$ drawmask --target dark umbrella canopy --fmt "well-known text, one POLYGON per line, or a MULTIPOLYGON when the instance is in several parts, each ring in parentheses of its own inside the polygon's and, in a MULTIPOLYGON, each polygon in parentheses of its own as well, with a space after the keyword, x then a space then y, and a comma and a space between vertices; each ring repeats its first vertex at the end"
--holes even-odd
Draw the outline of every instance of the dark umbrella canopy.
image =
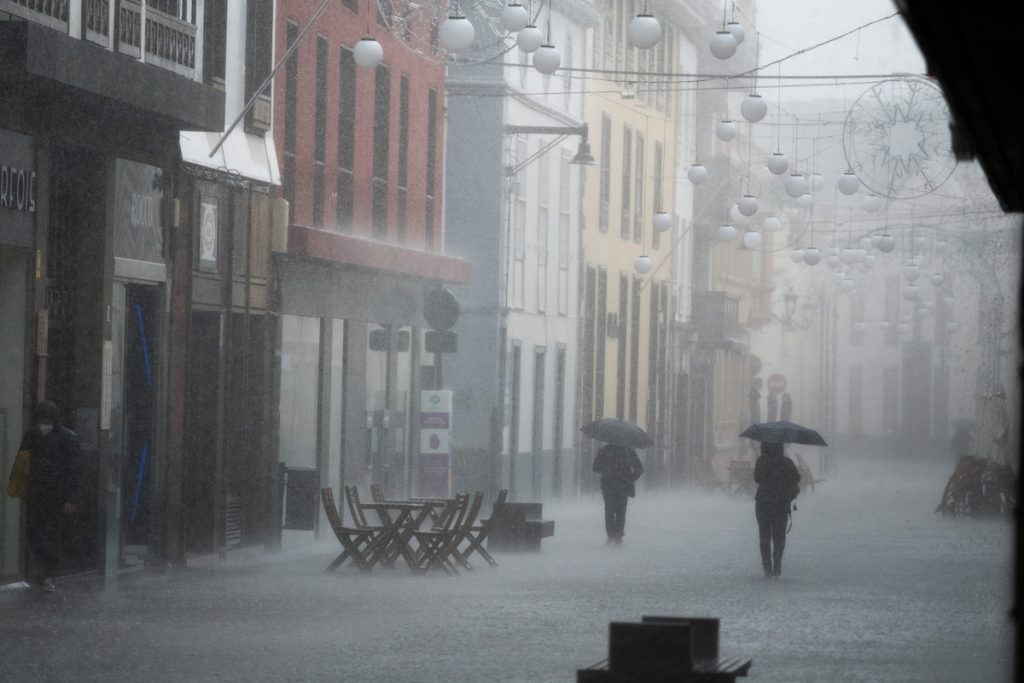
POLYGON ((790 443, 819 446, 827 446, 826 442, 817 431, 791 422, 783 420, 784 421, 765 422, 753 424, 739 435, 758 442, 790 443))
POLYGON ((654 442, 650 435, 640 427, 630 422, 614 418, 602 418, 588 424, 581 428, 581 432, 590 437, 600 441, 642 449, 652 446, 654 442))

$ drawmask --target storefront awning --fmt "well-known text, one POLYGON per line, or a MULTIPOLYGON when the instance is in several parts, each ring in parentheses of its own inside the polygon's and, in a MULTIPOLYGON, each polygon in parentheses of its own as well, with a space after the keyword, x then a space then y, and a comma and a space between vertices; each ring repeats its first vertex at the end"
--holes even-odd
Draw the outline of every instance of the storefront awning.
POLYGON ((181 154, 183 162, 268 185, 280 185, 280 175, 273 140, 270 135, 260 136, 246 133, 239 128, 235 128, 211 158, 210 151, 214 149, 223 134, 198 131, 182 131, 179 136, 181 154))

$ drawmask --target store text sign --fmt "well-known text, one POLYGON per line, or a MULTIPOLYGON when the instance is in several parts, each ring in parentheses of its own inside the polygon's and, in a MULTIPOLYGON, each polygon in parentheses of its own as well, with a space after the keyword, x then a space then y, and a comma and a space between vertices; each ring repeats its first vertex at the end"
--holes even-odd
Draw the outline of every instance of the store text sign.
POLYGON ((34 212, 36 207, 35 192, 36 173, 30 169, 20 168, 16 166, 0 165, 0 208, 29 212, 34 212))

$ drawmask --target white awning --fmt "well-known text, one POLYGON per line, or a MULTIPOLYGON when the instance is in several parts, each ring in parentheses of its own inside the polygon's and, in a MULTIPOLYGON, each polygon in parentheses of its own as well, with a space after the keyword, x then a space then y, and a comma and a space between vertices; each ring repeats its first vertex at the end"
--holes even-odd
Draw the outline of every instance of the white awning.
POLYGON ((180 149, 183 162, 211 169, 240 175, 245 178, 270 185, 280 185, 280 176, 273 139, 270 133, 260 136, 246 133, 237 127, 211 158, 210 151, 214 149, 222 134, 197 131, 182 131, 179 136, 180 149))

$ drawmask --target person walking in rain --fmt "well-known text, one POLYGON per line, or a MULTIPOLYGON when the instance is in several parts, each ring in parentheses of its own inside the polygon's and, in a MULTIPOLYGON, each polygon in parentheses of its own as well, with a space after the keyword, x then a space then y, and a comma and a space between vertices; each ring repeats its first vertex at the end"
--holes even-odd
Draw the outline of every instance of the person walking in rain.
POLYGON ((635 482, 643 473, 644 469, 635 450, 627 446, 609 443, 599 450, 593 464, 593 471, 601 475, 601 487, 605 508, 605 522, 607 537, 607 544, 622 544, 628 498, 635 496, 635 482))
POLYGON ((755 463, 754 480, 758 486, 755 498, 755 513, 758 525, 760 550, 763 570, 766 577, 780 577, 791 503, 799 493, 800 475, 795 465, 784 453, 783 443, 762 442, 760 455, 755 463))
POLYGON ((37 404, 33 412, 35 423, 23 436, 21 448, 31 453, 26 497, 26 516, 29 547, 37 562, 41 589, 47 592, 56 591, 54 580, 61 561, 61 532, 65 518, 76 513, 80 481, 80 450, 77 434, 59 424, 59 410, 53 401, 43 401, 37 404))

